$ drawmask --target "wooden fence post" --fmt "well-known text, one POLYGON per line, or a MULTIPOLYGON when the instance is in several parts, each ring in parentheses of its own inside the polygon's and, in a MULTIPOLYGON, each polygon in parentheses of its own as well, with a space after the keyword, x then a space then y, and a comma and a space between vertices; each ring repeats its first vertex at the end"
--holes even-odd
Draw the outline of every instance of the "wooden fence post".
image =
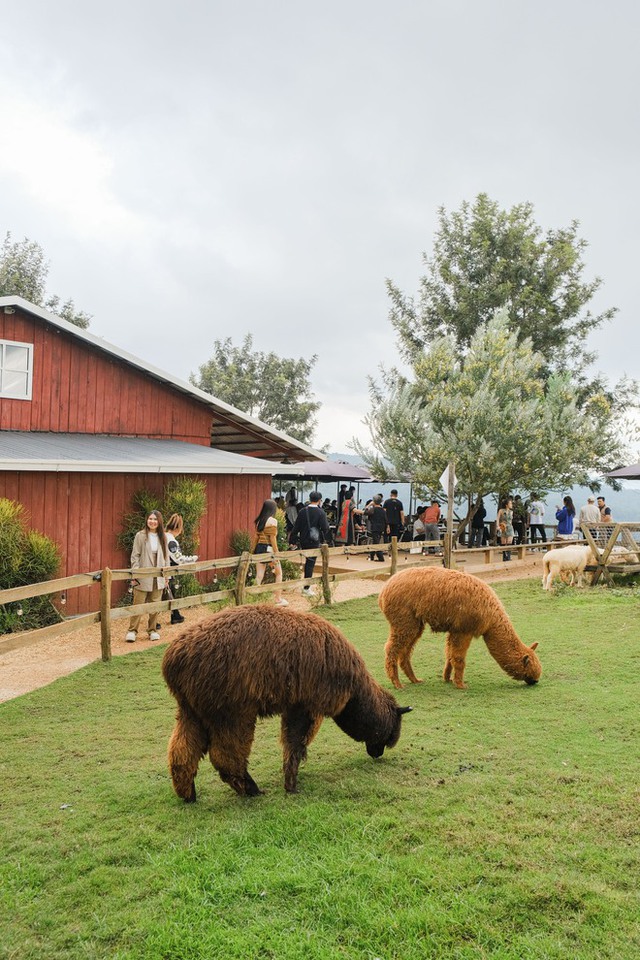
POLYGON ((398 539, 394 536, 391 540, 391 559, 390 576, 393 576, 397 572, 398 554, 398 539))
POLYGON ((322 568, 322 586, 324 602, 329 605, 331 605, 332 601, 329 577, 329 565, 330 559, 329 548, 327 544, 323 543, 320 548, 321 552, 322 568))
POLYGON ((235 599, 238 606, 243 604, 245 599, 245 592, 246 580, 250 563, 250 559, 251 555, 248 551, 244 551, 241 555, 238 565, 236 577, 235 599))
POLYGON ((110 614, 111 602, 111 595, 112 573, 111 569, 107 567, 101 571, 100 592, 100 616, 101 638, 101 653, 102 659, 105 663, 111 659, 111 618, 110 614))

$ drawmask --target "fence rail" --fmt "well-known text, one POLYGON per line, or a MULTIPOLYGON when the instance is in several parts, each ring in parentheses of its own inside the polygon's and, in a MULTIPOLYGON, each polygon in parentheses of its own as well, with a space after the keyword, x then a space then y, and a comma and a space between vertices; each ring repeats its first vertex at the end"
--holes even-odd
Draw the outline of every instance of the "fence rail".
MULTIPOLYGON (((98 611, 67 619, 47 627, 8 635, 0 639, 0 653, 29 646, 41 640, 77 631, 99 621, 101 628, 101 654, 104 661, 111 659, 111 626, 113 622, 139 614, 161 613, 191 608, 214 602, 231 599, 239 606, 248 597, 274 591, 274 584, 247 585, 246 581, 251 564, 265 561, 265 555, 245 552, 241 555, 161 568, 101 570, 0 591, 0 604, 14 603, 31 598, 59 593, 100 582, 100 603, 98 611), (112 584, 141 576, 178 577, 222 569, 236 572, 235 587, 168 600, 118 607, 112 605, 112 584)), ((325 544, 318 548, 290 550, 280 558, 302 562, 308 557, 320 558, 322 571, 310 578, 285 581, 277 587, 286 591, 313 584, 321 586, 324 603, 331 604, 331 585, 351 579, 391 576, 397 571, 399 558, 404 554, 403 569, 441 558, 423 554, 430 548, 442 548, 441 541, 399 542, 394 537, 390 544, 364 544, 330 548, 325 544), (331 561, 370 553, 388 549, 391 560, 390 568, 331 572, 331 561)), ((634 572, 640 570, 640 545, 632 534, 640 532, 640 523, 592 524, 582 532, 598 558, 594 569, 593 584, 603 577, 609 581, 611 572, 634 572), (625 545, 637 554, 638 563, 621 565, 611 552, 621 536, 625 545)), ((489 566, 507 549, 520 561, 542 549, 566 546, 566 541, 553 540, 508 546, 491 545, 475 548, 458 546, 452 553, 452 565, 482 556, 483 566, 489 566)))

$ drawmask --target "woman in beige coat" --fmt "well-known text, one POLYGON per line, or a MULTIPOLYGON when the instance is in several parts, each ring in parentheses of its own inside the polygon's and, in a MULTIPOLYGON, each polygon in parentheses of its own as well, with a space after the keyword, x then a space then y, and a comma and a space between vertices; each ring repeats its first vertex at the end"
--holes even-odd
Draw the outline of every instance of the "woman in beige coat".
MULTIPOLYGON (((164 531, 162 514, 157 510, 153 510, 148 515, 145 528, 136 534, 131 555, 131 570, 155 567, 168 567, 170 562, 166 536, 164 531)), ((163 577, 144 576, 134 579, 133 604, 151 603, 159 601, 166 583, 163 577)), ((156 627, 157 612, 148 614, 147 632, 150 640, 156 641, 161 639, 156 627)), ((135 642, 138 628, 142 615, 131 616, 126 642, 135 642)))

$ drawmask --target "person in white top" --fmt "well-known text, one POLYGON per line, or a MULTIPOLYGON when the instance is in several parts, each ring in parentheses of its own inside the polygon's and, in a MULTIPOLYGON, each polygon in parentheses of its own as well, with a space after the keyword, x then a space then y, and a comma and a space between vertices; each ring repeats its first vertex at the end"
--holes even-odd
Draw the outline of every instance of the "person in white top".
POLYGON ((531 543, 535 543, 537 538, 535 533, 539 534, 541 541, 546 542, 547 539, 544 525, 545 505, 538 498, 537 494, 532 492, 530 501, 528 507, 529 524, 530 528, 531 543))
POLYGON ((587 523, 600 522, 600 510, 596 504, 594 496, 589 496, 585 505, 580 508, 579 517, 579 524, 581 525, 587 523))
MULTIPOLYGON (((169 554, 161 511, 153 509, 147 517, 145 527, 136 534, 131 555, 131 570, 169 566, 169 554)), ((166 583, 164 577, 143 576, 133 580, 133 604, 151 603, 159 601, 166 583)), ((150 640, 155 641, 161 639, 157 629, 157 613, 148 614, 147 632, 150 640)), ((125 638, 127 642, 135 642, 142 615, 130 617, 129 630, 125 638)))
POLYGON ((599 532, 597 527, 591 527, 590 524, 600 523, 601 518, 600 509, 596 503, 594 496, 589 496, 585 505, 580 508, 578 525, 587 527, 593 539, 597 541, 599 532))
MULTIPOLYGON (((182 515, 175 513, 169 518, 166 528, 167 543, 171 566, 177 566, 198 561, 198 555, 186 555, 182 552, 177 538, 182 536, 184 528, 184 523, 182 515)), ((184 617, 178 609, 171 609, 170 624, 178 624, 184 622, 184 617)), ((179 587, 179 578, 171 577, 167 587, 167 592, 170 600, 173 599, 173 593, 176 589, 176 583, 179 587)))

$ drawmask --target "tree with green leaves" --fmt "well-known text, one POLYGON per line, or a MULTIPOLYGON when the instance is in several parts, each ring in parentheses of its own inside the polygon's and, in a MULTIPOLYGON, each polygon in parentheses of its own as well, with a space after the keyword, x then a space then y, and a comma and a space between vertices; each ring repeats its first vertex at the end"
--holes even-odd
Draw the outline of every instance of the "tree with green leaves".
POLYGON ((26 238, 22 241, 13 241, 10 232, 7 232, 0 250, 0 296, 20 296, 32 303, 48 310, 65 320, 84 329, 88 327, 91 319, 90 315, 76 309, 74 301, 70 299, 62 302, 60 296, 46 294, 46 288, 49 266, 42 248, 39 244, 26 238))
POLYGON ((471 335, 463 357, 454 334, 437 337, 420 355, 414 354, 413 377, 400 380, 387 373, 383 386, 372 384, 372 411, 366 419, 377 455, 354 441, 354 446, 377 476, 393 475, 410 474, 420 493, 438 493, 440 476, 450 460, 454 460, 458 482, 456 494, 474 501, 489 494, 507 491, 565 489, 575 484, 590 485, 593 473, 601 474, 626 457, 619 426, 612 418, 611 404, 604 393, 593 394, 584 403, 568 372, 553 372, 544 380, 545 358, 534 350, 530 339, 521 339, 511 327, 508 309, 502 308, 471 335))
POLYGON ((231 338, 214 341, 213 357, 199 368, 199 375, 190 374, 190 382, 197 387, 303 442, 310 445, 316 422, 316 414, 321 404, 313 399, 309 376, 318 357, 314 355, 310 360, 285 358, 276 354, 254 350, 252 336, 248 333, 239 347, 234 346, 231 338))
MULTIPOLYGON (((417 298, 405 296, 392 281, 386 281, 392 304, 391 321, 398 334, 400 351, 409 362, 440 335, 453 336, 459 354, 464 355, 477 328, 491 319, 496 309, 506 308, 510 324, 520 341, 527 339, 544 360, 543 375, 570 370, 584 382, 584 370, 595 358, 586 349, 587 336, 615 315, 615 307, 594 315, 588 307, 603 281, 597 277, 591 281, 584 279, 586 241, 578 236, 579 223, 575 220, 566 228, 543 230, 535 221, 532 203, 520 203, 506 211, 482 192, 473 203, 465 202, 453 214, 440 207, 432 256, 422 255, 426 273, 420 278, 417 298)), ((595 391, 603 386, 596 382, 595 391)))

